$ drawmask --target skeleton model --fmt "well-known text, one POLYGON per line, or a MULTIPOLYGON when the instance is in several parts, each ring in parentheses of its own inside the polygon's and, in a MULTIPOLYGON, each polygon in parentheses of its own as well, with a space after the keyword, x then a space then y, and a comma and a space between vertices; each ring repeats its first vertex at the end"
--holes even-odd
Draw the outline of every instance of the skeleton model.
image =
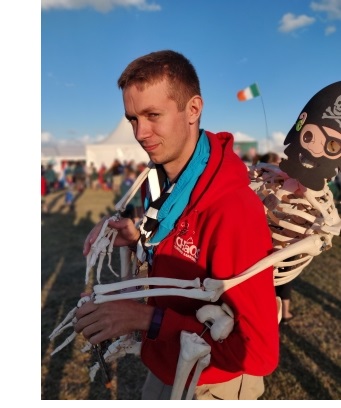
MULTIPOLYGON (((311 99, 300 114, 296 123, 288 134, 284 144, 291 143, 285 152, 289 157, 277 166, 262 163, 248 168, 251 187, 262 201, 272 236, 274 252, 234 278, 226 280, 205 279, 202 283, 198 278, 192 281, 166 278, 136 278, 129 271, 131 254, 127 248, 121 249, 121 277, 133 276, 133 278, 110 284, 100 284, 100 274, 104 258, 108 254, 109 263, 117 231, 108 228, 108 219, 104 224, 87 258, 86 281, 89 277, 89 273, 98 260, 97 275, 98 284, 94 286, 92 296, 80 299, 77 307, 72 310, 50 336, 51 341, 68 327, 72 327, 76 310, 86 301, 93 299, 95 303, 126 299, 160 296, 180 296, 212 302, 216 302, 224 292, 271 266, 274 268, 274 285, 281 285, 294 279, 320 253, 331 248, 333 235, 340 235, 341 221, 326 180, 334 175, 338 166, 340 170, 341 146, 341 81, 323 89, 311 99), (137 287, 147 288, 141 291, 130 290, 137 287), (334 110, 327 104, 334 101, 334 110), (163 287, 148 289, 148 285, 163 287)), ((180 337, 181 347, 171 399, 181 399, 190 371, 194 369, 192 380, 185 399, 192 399, 201 371, 210 364, 210 345, 199 334, 182 331, 180 337)), ((233 311, 226 303, 219 306, 209 304, 198 310, 196 317, 205 327, 204 331, 209 330, 213 340, 218 341, 226 338, 234 328, 233 311)), ((104 361, 109 362, 128 353, 140 354, 140 343, 136 341, 133 333, 116 340, 103 354, 104 361)), ((119 216, 148 175, 153 166, 151 162, 129 191, 116 206, 118 213, 111 218, 119 216)), ((54 350, 53 354, 59 351, 73 340, 76 335, 75 331, 58 347, 54 350)), ((90 376, 93 381, 100 364, 96 363, 90 370, 90 376)))

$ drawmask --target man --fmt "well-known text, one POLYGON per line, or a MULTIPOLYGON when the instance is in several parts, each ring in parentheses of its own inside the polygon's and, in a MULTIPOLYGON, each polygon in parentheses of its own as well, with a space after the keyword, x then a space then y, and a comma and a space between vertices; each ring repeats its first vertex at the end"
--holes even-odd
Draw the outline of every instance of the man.
MULTIPOLYGON (((233 136, 226 132, 215 134, 199 128, 203 104, 198 77, 192 64, 182 55, 173 51, 159 51, 139 58, 130 63, 119 78, 118 85, 122 89, 125 114, 132 126, 136 140, 147 153, 157 169, 161 188, 161 196, 152 199, 147 188, 146 206, 154 210, 147 213, 139 230, 130 219, 110 221, 110 226, 118 230, 115 246, 143 245, 149 266, 149 276, 185 279, 206 278, 227 279, 239 274, 272 252, 272 243, 262 204, 250 187, 246 167, 233 151, 233 136)), ((220 342, 213 340, 208 330, 202 336, 211 346, 211 363, 200 376, 194 399, 257 399, 264 391, 262 377, 273 372, 277 366, 279 345, 277 311, 272 267, 268 269, 224 293, 216 304, 226 303, 234 312, 234 329, 226 339, 220 342)), ((77 312, 75 330, 82 333, 93 345, 137 330, 142 332, 141 360, 150 369, 142 394, 142 399, 169 399, 174 379, 180 347, 180 332, 184 330, 201 335, 205 326, 196 319, 196 311, 208 302, 174 296, 150 297, 146 305, 132 300, 122 300, 100 304, 86 303, 77 312)), ((100 230, 101 222, 89 234, 84 245, 84 254, 87 255, 100 230)))

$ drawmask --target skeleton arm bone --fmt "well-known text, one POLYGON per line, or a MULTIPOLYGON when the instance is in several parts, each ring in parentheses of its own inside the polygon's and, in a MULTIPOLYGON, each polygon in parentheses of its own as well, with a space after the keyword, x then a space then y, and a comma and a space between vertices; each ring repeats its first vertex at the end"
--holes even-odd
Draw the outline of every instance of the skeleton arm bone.
POLYGON ((149 172, 153 166, 153 162, 149 162, 147 166, 139 175, 136 179, 134 183, 124 196, 121 199, 116 205, 115 203, 115 209, 118 211, 124 211, 127 205, 135 195, 138 190, 148 175, 149 172))
POLYGON ((125 289, 129 287, 136 286, 154 285, 165 286, 175 286, 181 288, 191 287, 192 288, 200 288, 200 279, 198 278, 191 280, 187 280, 167 278, 154 278, 139 278, 127 281, 124 281, 111 284, 99 285, 94 285, 94 290, 95 294, 103 294, 120 290, 125 289))
POLYGON ((280 250, 276 251, 258 262, 239 275, 226 280, 219 280, 206 278, 203 283, 203 289, 177 289, 178 285, 185 288, 183 281, 187 286, 188 282, 169 278, 149 278, 135 279, 114 284, 104 285, 97 285, 94 287, 95 299, 95 303, 102 303, 122 299, 141 298, 147 296, 179 296, 216 302, 224 292, 241 283, 271 266, 276 266, 278 262, 281 262, 288 258, 302 254, 307 254, 314 256, 320 254, 323 248, 325 240, 324 236, 315 234, 305 238, 280 250), (139 292, 113 294, 105 295, 105 293, 111 292, 119 287, 121 289, 135 285, 137 280, 145 284, 160 285, 164 286, 166 282, 162 279, 167 279, 169 283, 173 288, 150 289, 139 292))
MULTIPOLYGON (((241 283, 271 266, 276 266, 276 264, 290 257, 305 253, 314 256, 320 254, 324 241, 324 236, 312 235, 296 243, 279 250, 264 258, 242 273, 237 276, 227 280, 223 280, 221 286, 216 289, 216 297, 212 300, 214 301, 218 300, 222 293, 241 283)), ((217 281, 213 279, 207 278, 203 282, 205 289, 212 290, 217 286, 217 281)))

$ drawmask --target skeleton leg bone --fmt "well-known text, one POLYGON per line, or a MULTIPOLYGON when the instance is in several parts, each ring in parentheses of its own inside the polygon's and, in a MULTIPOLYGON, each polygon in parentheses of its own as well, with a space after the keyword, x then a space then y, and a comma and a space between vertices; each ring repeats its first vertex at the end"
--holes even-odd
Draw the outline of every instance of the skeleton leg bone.
POLYGON ((207 355, 210 353, 211 349, 210 345, 206 341, 200 337, 195 333, 190 333, 186 331, 182 331, 180 337, 180 352, 176 372, 174 384, 172 390, 171 396, 170 400, 181 400, 182 395, 189 375, 192 369, 198 360, 198 359, 207 355))
POLYGON ((192 400, 195 392, 195 388, 197 384, 201 374, 204 369, 210 364, 211 356, 212 355, 208 354, 198 359, 193 377, 188 389, 186 396, 186 400, 192 400))

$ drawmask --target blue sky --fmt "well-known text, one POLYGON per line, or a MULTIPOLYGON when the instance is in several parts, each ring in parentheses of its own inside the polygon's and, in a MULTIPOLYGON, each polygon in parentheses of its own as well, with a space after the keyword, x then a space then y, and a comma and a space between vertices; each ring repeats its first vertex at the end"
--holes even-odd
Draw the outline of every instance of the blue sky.
POLYGON ((86 0, 42 0, 41 25, 41 121, 42 141, 87 143, 105 138, 113 131, 123 115, 122 96, 116 85, 117 78, 128 63, 136 57, 159 49, 173 49, 184 54, 192 61, 200 77, 205 106, 201 126, 212 131, 227 130, 239 136, 244 135, 258 140, 262 147, 267 138, 266 147, 282 146, 284 137, 307 101, 321 88, 341 79, 341 0, 86 0), (235 93, 255 82, 259 85, 262 96, 246 102, 239 102, 235 93))

